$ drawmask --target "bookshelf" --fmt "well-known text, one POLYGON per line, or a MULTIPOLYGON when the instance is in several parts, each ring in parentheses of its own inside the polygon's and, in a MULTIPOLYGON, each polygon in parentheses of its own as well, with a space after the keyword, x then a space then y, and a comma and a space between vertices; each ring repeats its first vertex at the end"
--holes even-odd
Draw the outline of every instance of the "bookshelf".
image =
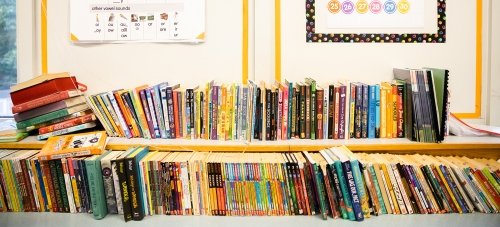
MULTIPOLYGON (((396 226, 412 226, 416 227, 423 226, 433 227, 448 226, 482 226, 487 227, 492 226, 497 226, 500 221, 500 215, 496 214, 490 214, 474 213, 472 214, 455 214, 433 215, 384 215, 370 218, 360 223, 341 219, 334 219, 322 220, 318 217, 304 216, 286 216, 274 217, 270 216, 248 217, 195 216, 174 216, 158 215, 145 217, 144 220, 138 222, 134 221, 126 223, 126 226, 135 227, 151 227, 160 225, 191 226, 201 226, 205 227, 218 226, 228 226, 251 227, 255 226, 268 227, 279 225, 292 227, 307 226, 327 227, 336 226, 341 226, 345 227, 356 226, 386 226, 388 222, 396 226)), ((57 223, 61 226, 85 227, 90 226, 97 227, 120 226, 125 224, 121 215, 108 215, 104 220, 94 220, 91 215, 81 214, 47 213, 0 213, 0 226, 6 227, 21 226, 39 226, 43 223, 57 223)))
MULTIPOLYGON (((414 153, 436 155, 453 155, 482 158, 500 159, 500 138, 496 137, 465 137, 449 136, 441 143, 423 143, 413 142, 406 139, 362 139, 340 140, 302 140, 298 139, 283 141, 257 141, 253 142, 237 141, 188 140, 186 139, 155 139, 151 140, 140 138, 129 139, 123 138, 111 137, 105 149, 118 150, 125 150, 131 146, 150 146, 152 150, 196 151, 244 152, 294 152, 306 150, 311 151, 315 151, 341 144, 345 145, 354 152, 379 153, 410 154, 414 153)), ((36 140, 35 137, 29 137, 19 142, 5 143, 0 143, 0 149, 41 149, 45 142, 36 140)))

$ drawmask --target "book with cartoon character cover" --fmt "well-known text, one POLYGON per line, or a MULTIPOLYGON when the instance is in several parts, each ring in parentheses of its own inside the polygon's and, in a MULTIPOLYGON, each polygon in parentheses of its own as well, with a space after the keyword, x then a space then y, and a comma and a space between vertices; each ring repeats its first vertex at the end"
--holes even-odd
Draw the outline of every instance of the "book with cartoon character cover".
POLYGON ((105 146, 107 142, 107 134, 103 131, 98 131, 86 133, 76 134, 61 136, 57 136, 49 138, 47 142, 42 149, 39 155, 39 160, 48 160, 64 158, 71 157, 75 157, 93 155, 97 155, 103 153, 105 146))

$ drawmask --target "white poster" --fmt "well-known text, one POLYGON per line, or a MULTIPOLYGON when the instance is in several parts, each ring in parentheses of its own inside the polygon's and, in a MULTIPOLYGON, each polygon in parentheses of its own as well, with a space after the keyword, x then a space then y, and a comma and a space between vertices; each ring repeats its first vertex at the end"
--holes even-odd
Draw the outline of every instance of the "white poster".
POLYGON ((205 37, 205 0, 70 0, 70 39, 76 43, 95 43, 112 42, 116 43, 133 42, 203 42, 205 37))

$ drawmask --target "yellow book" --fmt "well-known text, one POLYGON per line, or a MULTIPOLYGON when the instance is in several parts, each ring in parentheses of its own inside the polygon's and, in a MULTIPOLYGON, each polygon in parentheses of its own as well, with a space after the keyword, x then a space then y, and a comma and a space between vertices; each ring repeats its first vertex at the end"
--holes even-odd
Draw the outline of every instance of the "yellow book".
MULTIPOLYGON (((393 124, 393 104, 392 85, 388 82, 383 82, 381 86, 381 90, 385 90, 385 105, 382 105, 382 102, 381 104, 381 108, 384 107, 386 108, 385 113, 386 119, 385 117, 386 129, 386 138, 392 138, 393 124)), ((383 98, 381 92, 381 99, 383 98)))
POLYGON ((398 201, 396 197, 396 195, 393 186, 395 183, 396 182, 392 182, 389 175, 386 164, 381 164, 381 169, 384 175, 387 186, 390 192, 390 197, 392 200, 392 204, 394 205, 394 209, 393 210, 395 214, 401 214, 398 201))
POLYGON ((387 136, 387 107, 386 109, 387 103, 387 88, 386 90, 384 86, 381 86, 380 89, 380 138, 386 138, 387 136))
POLYGON ((143 107, 140 96, 140 91, 145 89, 149 86, 147 85, 144 85, 137 87, 131 92, 130 93, 133 102, 134 108, 135 111, 139 119, 139 124, 140 124, 143 136, 147 139, 151 139, 151 135, 149 130, 149 126, 147 122, 146 116, 143 108, 147 108, 148 107, 143 107))
POLYGON ((92 111, 97 117, 102 124, 106 131, 109 135, 119 136, 119 135, 110 124, 107 123, 105 119, 106 117, 100 110, 97 106, 94 100, 91 96, 87 96, 86 99, 88 105, 92 110, 92 111))
POLYGON ((117 126, 117 120, 114 119, 111 115, 100 94, 94 96, 97 100, 99 104, 102 108, 104 112, 105 115, 109 121, 111 125, 114 129, 119 135, 121 137, 123 137, 125 135, 123 131, 123 130, 119 124, 117 126))
POLYGON ((397 132, 398 128, 397 124, 398 112, 398 106, 397 102, 398 98, 398 94, 397 85, 395 84, 391 84, 392 88, 391 97, 392 95, 391 102, 391 113, 392 121, 391 123, 392 127, 391 132, 392 130, 392 138, 397 138, 397 132))
POLYGON ((450 196, 452 200, 453 203, 459 212, 459 213, 463 213, 463 212, 457 201, 446 180, 440 168, 439 167, 439 163, 435 164, 437 165, 430 165, 437 170, 438 174, 441 179, 441 180, 445 186, 446 190, 450 196))
POLYGON ((97 155, 102 154, 105 148, 107 141, 107 134, 103 131, 98 131, 96 132, 92 132, 59 136, 52 137, 48 139, 44 146, 38 155, 40 160, 47 160, 58 159, 62 158, 84 156, 93 155, 97 155))

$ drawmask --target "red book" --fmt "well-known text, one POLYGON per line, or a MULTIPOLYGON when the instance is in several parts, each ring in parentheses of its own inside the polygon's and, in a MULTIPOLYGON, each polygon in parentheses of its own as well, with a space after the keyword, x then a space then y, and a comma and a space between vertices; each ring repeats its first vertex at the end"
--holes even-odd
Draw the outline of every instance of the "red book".
POLYGON ((324 90, 322 89, 318 90, 316 90, 316 105, 317 103, 316 110, 317 112, 315 117, 317 118, 316 123, 317 124, 316 129, 316 139, 322 139, 324 138, 323 133, 323 108, 324 90))
POLYGON ((175 132, 176 138, 180 138, 181 136, 180 137, 179 120, 179 115, 177 114, 179 110, 179 106, 178 99, 179 92, 177 91, 173 91, 173 100, 174 114, 175 112, 174 116, 175 132))
POLYGON ((83 116, 71 119, 58 123, 40 128, 39 129, 39 134, 43 134, 67 128, 86 123, 96 120, 96 116, 93 114, 88 114, 83 116))
POLYGON ((21 90, 15 91, 10 93, 13 105, 18 105, 46 96, 56 93, 71 90, 78 90, 78 84, 75 77, 64 77, 62 78, 58 78, 51 80, 45 81, 41 83, 21 90))
POLYGON ((64 91, 55 93, 35 99, 12 107, 12 113, 19 113, 49 104, 66 99, 77 96, 81 95, 83 93, 79 90, 67 90, 69 91, 64 91))
POLYGON ((486 178, 480 170, 473 170, 473 174, 476 176, 479 183, 484 188, 486 193, 492 198, 497 207, 500 207, 500 195, 497 193, 495 189, 486 178))

